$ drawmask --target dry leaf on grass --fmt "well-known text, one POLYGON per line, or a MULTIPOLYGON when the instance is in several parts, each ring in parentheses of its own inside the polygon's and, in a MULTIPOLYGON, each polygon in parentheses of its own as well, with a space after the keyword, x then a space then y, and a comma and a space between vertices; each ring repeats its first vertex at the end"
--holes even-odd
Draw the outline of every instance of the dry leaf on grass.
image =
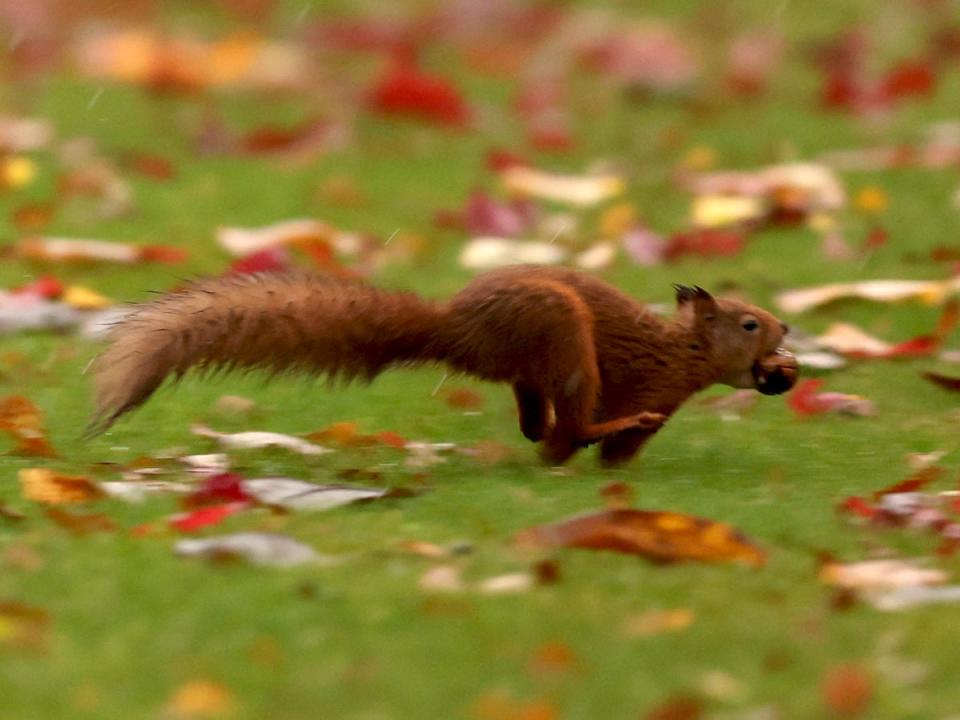
POLYGON ((75 513, 55 508, 48 508, 46 512, 47 517, 59 526, 74 535, 81 536, 99 532, 114 532, 117 528, 116 523, 109 517, 101 513, 75 513))
POLYGON ((924 379, 940 387, 953 392, 960 392, 960 377, 949 376, 936 372, 928 371, 920 374, 924 379))
POLYGON ((874 694, 873 681, 870 675, 862 665, 850 663, 837 665, 828 668, 821 683, 821 691, 824 704, 827 710, 837 716, 847 718, 862 717, 867 710, 874 694))
POLYGON ((293 510, 316 511, 328 510, 352 503, 398 496, 402 493, 396 493, 386 488, 370 488, 341 485, 322 485, 294 479, 277 477, 243 480, 243 490, 261 504, 293 510))
POLYGON ((173 548, 177 556, 196 557, 217 561, 239 559, 262 566, 290 567, 307 564, 320 564, 332 562, 330 558, 323 557, 311 547, 292 538, 280 534, 256 532, 244 532, 203 539, 186 539, 178 541, 173 548))
POLYGON ((628 617, 623 626, 623 632, 628 637, 642 638, 667 632, 676 632, 686 629, 695 621, 695 614, 692 610, 685 608, 677 608, 668 610, 650 610, 628 617))
POLYGON ((889 303, 915 299, 930 304, 940 304, 945 302, 950 296, 960 292, 960 274, 944 281, 874 280, 850 283, 838 283, 808 288, 784 291, 776 296, 775 301, 780 310, 790 313, 801 313, 841 299, 856 298, 889 303))
POLYGON ((851 394, 835 392, 821 392, 824 381, 820 379, 808 379, 800 382, 786 397, 786 401, 795 414, 802 417, 830 413, 836 413, 846 415, 864 417, 870 417, 877 414, 877 409, 872 401, 861 396, 851 394))
POLYGON ((185 683, 176 689, 167 704, 167 712, 174 718, 185 720, 220 717, 228 715, 234 710, 236 703, 233 693, 223 684, 208 680, 194 680, 185 683))
POLYGON ((704 518, 678 513, 622 509, 603 511, 574 517, 555 523, 527 529, 517 535, 516 542, 519 547, 540 548, 558 548, 562 547, 607 550, 643 556, 654 562, 664 563, 684 561, 720 562, 737 561, 756 566, 763 566, 766 553, 731 526, 704 518))
POLYGON ((513 165, 503 170, 500 177, 502 184, 508 192, 521 197, 532 197, 582 208, 592 207, 621 195, 625 188, 624 179, 619 175, 605 174, 563 175, 536 169, 522 165, 513 165))
POLYGON ((306 456, 316 456, 333 452, 329 449, 313 444, 293 436, 280 433, 259 431, 250 431, 234 433, 221 433, 201 424, 193 424, 190 431, 195 435, 214 439, 225 448, 232 449, 252 449, 276 447, 283 448, 306 456))
POLYGON ((104 492, 92 481, 86 477, 65 475, 46 468, 27 468, 19 471, 18 476, 21 486, 21 492, 24 498, 38 502, 50 504, 83 503, 104 498, 104 492))
POLYGON ((938 585, 944 584, 947 580, 947 574, 942 570, 924 567, 915 561, 894 559, 884 559, 850 563, 841 563, 831 560, 822 564, 819 571, 819 580, 826 584, 858 590, 869 590, 938 585))
POLYGON ((462 249, 459 258, 460 264, 467 269, 481 271, 517 264, 557 264, 566 260, 569 253, 563 246, 545 241, 527 240, 484 236, 471 239, 462 249))
POLYGON ((38 457, 56 457, 57 453, 48 442, 44 425, 42 412, 32 401, 25 397, 15 395, 0 399, 0 431, 6 432, 14 439, 16 444, 10 454, 38 457))
POLYGON ((47 649, 49 631, 51 620, 49 613, 45 610, 20 603, 19 602, 0 602, 0 647, 7 647, 34 652, 43 652, 47 649))

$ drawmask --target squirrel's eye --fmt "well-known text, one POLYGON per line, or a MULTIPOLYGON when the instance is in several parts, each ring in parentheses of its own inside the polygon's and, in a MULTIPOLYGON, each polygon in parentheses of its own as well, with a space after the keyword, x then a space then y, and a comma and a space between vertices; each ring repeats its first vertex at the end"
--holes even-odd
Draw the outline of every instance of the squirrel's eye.
POLYGON ((759 327, 759 323, 754 319, 750 319, 743 322, 741 327, 748 332, 752 332, 756 331, 759 327))

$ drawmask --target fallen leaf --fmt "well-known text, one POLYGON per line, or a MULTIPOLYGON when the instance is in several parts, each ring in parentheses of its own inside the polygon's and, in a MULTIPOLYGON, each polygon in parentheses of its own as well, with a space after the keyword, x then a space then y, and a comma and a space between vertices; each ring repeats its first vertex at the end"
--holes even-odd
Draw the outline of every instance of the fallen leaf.
POLYGON ((506 190, 521 197, 532 197, 582 208, 594 206, 618 196, 624 192, 625 184, 622 176, 611 174, 566 175, 552 173, 521 165, 512 165, 501 171, 500 178, 506 190))
POLYGON ((695 621, 695 614, 692 610, 685 608, 667 610, 650 610, 628 617, 623 626, 624 634, 628 637, 641 638, 668 632, 676 632, 686 629, 695 621))
POLYGON ((116 523, 109 517, 101 513, 73 513, 56 508, 47 508, 46 513, 47 517, 55 523, 72 534, 80 536, 100 532, 114 532, 117 528, 116 523))
POLYGON ((546 643, 537 648, 529 664, 532 673, 540 675, 553 675, 568 672, 576 668, 577 658, 570 646, 562 642, 556 641, 546 643))
POLYGON ((61 474, 46 468, 28 468, 19 471, 18 476, 21 486, 21 492, 24 498, 38 502, 50 504, 83 503, 102 498, 105 494, 95 483, 83 476, 72 476, 61 474))
POLYGON ((535 579, 531 574, 524 572, 515 572, 486 578, 478 583, 475 589, 482 594, 491 595, 521 594, 528 592, 535 587, 535 579))
POLYGON ((226 448, 231 449, 251 449, 275 447, 284 448, 303 455, 316 456, 333 452, 329 449, 308 442, 296 437, 279 433, 258 431, 250 431, 234 433, 221 433, 201 424, 193 424, 190 431, 195 435, 213 439, 226 448))
POLYGON ((371 93, 371 104, 379 112, 392 115, 404 115, 460 127, 467 125, 471 118, 471 112, 459 89, 444 77, 423 71, 411 62, 402 60, 391 63, 376 83, 371 93))
POLYGON ((21 650, 40 653, 45 652, 49 643, 49 632, 51 621, 50 615, 46 610, 16 602, 6 601, 0 601, 0 647, 8 647, 21 650))
POLYGON ((619 481, 604 484, 600 489, 600 494, 607 508, 612 510, 629 508, 633 505, 634 495, 634 491, 632 486, 625 482, 619 481))
POLYGON ((9 434, 16 443, 10 454, 35 457, 57 457, 57 453, 50 444, 46 436, 42 412, 32 401, 23 396, 13 395, 0 399, 0 430, 9 434))
POLYGON ((894 588, 939 585, 946 583, 948 575, 943 571, 938 569, 923 567, 915 561, 894 559, 885 559, 850 563, 841 563, 834 561, 828 561, 821 565, 819 572, 820 581, 829 585, 861 590, 890 589, 894 588))
POLYGON ((477 410, 483 407, 484 403, 484 397, 477 391, 467 388, 454 388, 447 391, 444 395, 444 399, 449 406, 457 409, 466 410, 477 410))
POLYGON ((199 509, 173 516, 169 520, 169 525, 180 532, 194 532, 204 528, 219 524, 228 517, 249 508, 250 504, 246 502, 233 502, 223 504, 207 506, 199 509))
POLYGON ((796 415, 803 417, 832 412, 847 415, 865 417, 877 415, 877 410, 872 401, 857 395, 833 392, 821 392, 824 381, 820 379, 808 379, 800 382, 786 397, 787 403, 796 415))
POLYGON ((960 585, 946 585, 944 586, 915 586, 898 588, 887 591, 867 594, 866 600, 875 608, 882 611, 898 611, 930 605, 949 604, 960 604, 960 585))
POLYGON ((703 518, 677 513, 624 509, 603 511, 574 517, 560 522, 527 529, 517 535, 516 542, 521 547, 544 548, 567 547, 606 550, 641 555, 655 562, 697 561, 712 562, 740 561, 758 567, 765 563, 765 552, 731 526, 703 518))
POLYGON ((385 498, 390 496, 391 490, 382 488, 370 488, 341 485, 322 485, 289 478, 277 477, 243 480, 243 491, 262 504, 291 510, 324 511, 352 503, 385 498))
POLYGON ((418 586, 421 590, 431 592, 461 592, 465 587, 458 567, 453 565, 436 565, 426 570, 421 576, 418 582, 418 586))
POLYGON ((463 247, 459 257, 459 263, 467 269, 480 271, 518 264, 557 264, 564 261, 568 256, 568 251, 558 244, 543 241, 523 240, 493 237, 479 237, 471 240, 463 247))
POLYGON ((185 483, 157 480, 137 480, 135 481, 108 481, 99 483, 99 488, 106 496, 134 503, 142 502, 150 497, 175 494, 179 495, 194 491, 194 486, 185 483))
POLYGON ((703 702, 698 698, 685 695, 678 695, 667 699, 658 704, 644 715, 644 720, 700 720, 703 716, 703 702))
POLYGON ((827 669, 821 683, 821 691, 824 704, 828 711, 841 717, 850 718, 861 717, 867 710, 874 694, 872 678, 861 665, 849 663, 836 665, 827 669))
POLYGON ((776 296, 775 301, 780 310, 790 313, 802 313, 817 307, 843 299, 856 298, 890 303, 913 299, 929 304, 942 304, 952 295, 960 292, 960 275, 941 281, 873 280, 850 283, 837 283, 808 288, 784 291, 776 296))
POLYGON ((484 693, 473 702, 470 711, 470 717, 476 720, 557 720, 560 716, 559 712, 549 700, 533 700, 519 701, 500 690, 492 690, 484 693))
POLYGON ((36 237, 21 241, 17 247, 18 254, 26 259, 50 262, 88 262, 93 261, 123 264, 134 264, 142 262, 180 262, 185 256, 183 249, 171 248, 167 255, 157 249, 163 246, 141 246, 115 241, 53 237, 36 237))
POLYGON ((234 694, 226 686, 221 683, 209 680, 193 680, 183 684, 176 689, 167 704, 167 711, 171 716, 187 720, 225 716, 232 713, 236 705, 234 694))
POLYGON ((244 486, 244 478, 240 475, 228 472, 210 475, 205 477, 200 487, 184 497, 182 503, 184 507, 191 508, 201 507, 207 505, 229 502, 248 502, 254 499, 246 490, 244 486))
POLYGON ((319 564, 333 561, 329 558, 325 558, 317 553, 312 547, 287 536, 271 533, 251 532, 224 535, 203 539, 185 539, 177 541, 173 549, 177 555, 217 561, 239 559, 262 566, 290 567, 307 564, 319 564))
POLYGON ((115 303, 107 297, 90 289, 80 286, 72 285, 65 288, 62 297, 63 302, 71 306, 80 310, 95 310, 108 308, 115 303))

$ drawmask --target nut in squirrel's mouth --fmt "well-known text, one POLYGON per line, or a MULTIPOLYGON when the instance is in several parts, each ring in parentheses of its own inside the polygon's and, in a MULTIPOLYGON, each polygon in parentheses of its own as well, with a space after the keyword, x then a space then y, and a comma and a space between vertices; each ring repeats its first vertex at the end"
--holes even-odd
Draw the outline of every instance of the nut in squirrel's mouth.
POLYGON ((799 374, 798 364, 795 356, 784 348, 779 348, 772 353, 754 362, 752 372, 756 389, 763 394, 772 395, 781 394, 791 389, 795 384, 799 374))

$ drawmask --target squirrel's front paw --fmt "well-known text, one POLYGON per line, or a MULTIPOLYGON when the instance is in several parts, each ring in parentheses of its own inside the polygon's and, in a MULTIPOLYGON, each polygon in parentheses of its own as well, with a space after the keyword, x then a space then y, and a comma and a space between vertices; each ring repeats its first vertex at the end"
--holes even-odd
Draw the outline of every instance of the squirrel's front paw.
POLYGON ((655 430, 660 428, 667 420, 668 416, 661 413, 651 412, 641 412, 634 417, 637 429, 650 430, 655 430))

